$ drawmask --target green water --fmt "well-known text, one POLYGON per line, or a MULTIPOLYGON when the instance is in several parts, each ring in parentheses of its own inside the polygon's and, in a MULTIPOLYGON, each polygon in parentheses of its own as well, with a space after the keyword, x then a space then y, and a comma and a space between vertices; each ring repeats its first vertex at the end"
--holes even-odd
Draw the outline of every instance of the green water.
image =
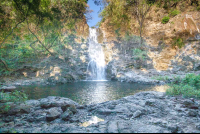
POLYGON ((69 98, 79 103, 80 104, 84 104, 99 103, 107 101, 119 99, 126 96, 133 95, 138 92, 145 91, 164 91, 166 90, 166 86, 145 85, 143 84, 129 83, 113 81, 82 81, 80 82, 70 83, 62 85, 46 86, 38 86, 40 85, 28 86, 18 87, 18 89, 23 90, 28 94, 28 98, 31 99, 39 99, 44 98, 50 96, 57 96, 69 98))

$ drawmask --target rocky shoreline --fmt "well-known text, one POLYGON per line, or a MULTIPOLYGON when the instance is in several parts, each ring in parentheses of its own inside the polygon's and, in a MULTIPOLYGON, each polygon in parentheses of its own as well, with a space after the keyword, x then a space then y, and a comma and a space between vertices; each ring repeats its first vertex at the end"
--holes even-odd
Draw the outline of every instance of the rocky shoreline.
POLYGON ((0 132, 4 133, 7 132, 17 132, 36 133, 41 132, 48 133, 46 132, 55 133, 77 133, 81 132, 86 133, 114 133, 143 133, 141 132, 153 133, 200 133, 200 100, 192 99, 185 99, 181 97, 171 97, 161 92, 149 91, 147 92, 141 92, 131 96, 124 97, 118 100, 109 101, 97 104, 81 105, 67 98, 57 97, 53 97, 53 96, 37 100, 29 100, 24 103, 18 104, 14 104, 10 103, 11 109, 6 113, 0 115, 0 132))
MULTIPOLYGON (((137 70, 125 72, 119 72, 115 75, 111 76, 108 77, 108 80, 113 80, 122 82, 137 83, 145 84, 162 85, 169 83, 173 81, 178 77, 183 78, 188 74, 194 73, 195 74, 200 74, 200 71, 193 71, 185 72, 179 71, 175 72, 165 71, 157 71, 154 69, 152 69, 150 70, 145 71, 141 70, 137 70)), ((60 77, 60 78, 56 80, 56 79, 50 77, 46 78, 39 77, 25 78, 16 78, 16 80, 13 76, 12 79, 5 79, 3 83, 0 83, 0 85, 8 87, 16 86, 35 85, 49 85, 64 84, 72 82, 77 82, 82 80, 80 79, 75 78, 77 77, 70 76, 70 80, 69 78, 67 79, 63 77, 60 77)))

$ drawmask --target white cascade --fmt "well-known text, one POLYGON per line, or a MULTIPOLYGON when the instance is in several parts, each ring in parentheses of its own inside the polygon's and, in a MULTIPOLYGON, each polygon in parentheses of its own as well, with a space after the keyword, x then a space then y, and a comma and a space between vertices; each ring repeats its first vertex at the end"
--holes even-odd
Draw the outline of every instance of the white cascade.
POLYGON ((97 32, 95 28, 89 28, 89 33, 90 31, 89 38, 89 56, 90 60, 88 64, 87 71, 87 76, 86 80, 94 80, 101 81, 106 80, 105 77, 105 65, 104 52, 103 52, 101 44, 98 43, 97 38, 97 32))

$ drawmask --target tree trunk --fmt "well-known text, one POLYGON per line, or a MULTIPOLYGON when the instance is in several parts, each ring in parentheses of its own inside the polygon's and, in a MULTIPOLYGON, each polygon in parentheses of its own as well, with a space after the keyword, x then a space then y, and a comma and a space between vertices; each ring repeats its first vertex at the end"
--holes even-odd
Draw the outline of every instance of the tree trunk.
POLYGON ((0 57, 0 62, 3 63, 3 64, 6 69, 6 70, 11 71, 11 69, 9 69, 9 68, 5 61, 3 61, 0 57))
POLYGON ((142 35, 142 24, 140 24, 140 47, 141 47, 143 42, 142 35))

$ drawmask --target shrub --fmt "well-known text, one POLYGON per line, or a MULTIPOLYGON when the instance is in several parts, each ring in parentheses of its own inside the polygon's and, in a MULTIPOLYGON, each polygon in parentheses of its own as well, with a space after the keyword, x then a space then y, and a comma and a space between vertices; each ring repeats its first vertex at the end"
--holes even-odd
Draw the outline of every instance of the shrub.
POLYGON ((171 10, 170 16, 174 17, 175 16, 179 14, 181 12, 177 10, 173 10, 172 12, 171 10))
POLYGON ((170 95, 182 95, 184 97, 191 97, 200 98, 200 75, 191 74, 187 74, 185 78, 181 79, 179 79, 177 83, 172 83, 168 85, 171 86, 167 89, 166 93, 170 95))
POLYGON ((20 91, 17 91, 16 89, 16 91, 9 93, 0 92, 0 102, 3 103, 4 103, 4 104, 0 106, 0 113, 4 112, 3 113, 8 111, 10 109, 10 105, 9 102, 15 102, 13 103, 19 102, 23 102, 27 100, 28 98, 28 97, 24 92, 20 91))
POLYGON ((197 11, 200 11, 200 6, 198 6, 197 9, 197 11))
POLYGON ((172 47, 178 46, 176 47, 181 48, 185 45, 182 38, 174 38, 172 43, 172 47))
POLYGON ((163 7, 166 11, 168 8, 168 6, 166 0, 163 7))
POLYGON ((133 55, 135 55, 137 59, 141 59, 144 60, 146 56, 146 51, 144 51, 140 49, 136 48, 137 49, 132 49, 133 51, 133 55))
POLYGON ((163 16, 162 23, 165 24, 168 22, 169 22, 170 17, 169 16, 165 16, 164 18, 163 16))

